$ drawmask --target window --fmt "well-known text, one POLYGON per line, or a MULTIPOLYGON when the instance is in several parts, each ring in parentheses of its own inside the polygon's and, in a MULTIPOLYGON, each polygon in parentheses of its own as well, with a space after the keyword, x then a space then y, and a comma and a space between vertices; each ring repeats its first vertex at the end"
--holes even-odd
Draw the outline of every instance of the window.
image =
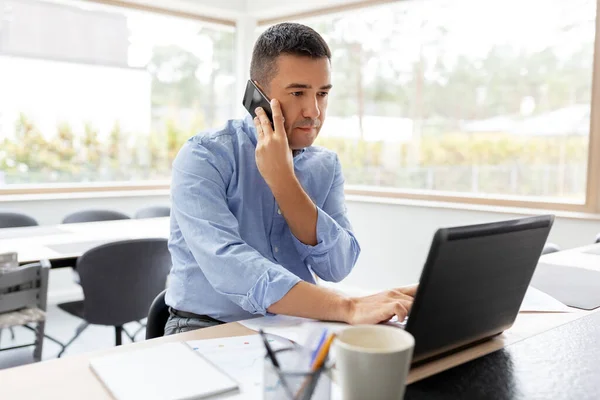
POLYGON ((418 1, 414 0, 365 8, 344 13, 304 19, 297 21, 311 26, 323 35, 331 46, 333 83, 327 118, 317 143, 336 151, 342 160, 347 186, 455 195, 528 199, 537 201, 584 204, 586 195, 596 4, 595 0, 509 0, 505 1, 457 0, 418 1))
POLYGON ((194 20, 95 4, 90 2, 51 2, 36 0, 0 0, 0 190, 23 185, 157 181, 168 182, 171 162, 183 142, 200 130, 217 126, 231 116, 235 106, 230 95, 234 86, 234 26, 219 26, 194 20))

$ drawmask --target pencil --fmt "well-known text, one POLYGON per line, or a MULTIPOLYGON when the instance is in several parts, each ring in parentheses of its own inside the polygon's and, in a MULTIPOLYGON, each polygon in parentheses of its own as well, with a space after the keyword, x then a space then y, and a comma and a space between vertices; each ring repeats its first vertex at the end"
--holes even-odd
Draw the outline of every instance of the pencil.
MULTIPOLYGON (((331 333, 327 338, 318 353, 315 360, 312 365, 311 370, 312 373, 306 378, 299 389, 295 394, 294 399, 298 399, 303 392, 303 391, 314 390, 316 387, 316 382, 312 382, 313 384, 311 385, 311 380, 316 379, 318 380, 320 374, 318 373, 323 366, 329 352, 331 345, 333 341, 336 336, 335 333, 331 333), (310 385, 308 388, 307 385, 310 385)), ((313 393, 306 394, 301 398, 309 398, 313 393)))
POLYGON ((325 342, 318 353, 316 358, 312 365, 312 368, 313 372, 318 370, 321 367, 325 360, 330 349, 332 343, 335 337, 335 333, 331 333, 327 338, 325 342))

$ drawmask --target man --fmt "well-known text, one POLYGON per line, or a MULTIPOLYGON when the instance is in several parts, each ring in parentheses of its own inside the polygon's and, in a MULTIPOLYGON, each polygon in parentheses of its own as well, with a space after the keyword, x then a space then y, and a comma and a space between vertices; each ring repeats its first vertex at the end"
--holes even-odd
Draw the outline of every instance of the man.
POLYGON ((258 108, 256 119, 232 120, 222 129, 194 136, 184 145, 173 163, 171 231, 169 245, 173 262, 166 299, 171 314, 165 329, 166 335, 272 313, 351 323, 379 323, 397 315, 402 321, 412 304, 415 288, 398 289, 366 297, 348 298, 315 284, 313 273, 325 281, 340 281, 350 273, 360 253, 360 248, 347 218, 344 200, 344 182, 339 161, 334 152, 312 146, 324 121, 329 91, 332 87, 330 76, 330 50, 320 35, 310 28, 299 24, 283 23, 267 29, 258 39, 253 51, 250 73, 252 79, 270 99, 274 122, 272 127, 263 109, 258 108))

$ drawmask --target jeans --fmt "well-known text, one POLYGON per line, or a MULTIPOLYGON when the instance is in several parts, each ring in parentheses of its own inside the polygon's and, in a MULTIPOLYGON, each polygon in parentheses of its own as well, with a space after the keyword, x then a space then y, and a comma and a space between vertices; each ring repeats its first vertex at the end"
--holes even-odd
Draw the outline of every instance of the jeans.
POLYGON ((170 312, 170 315, 165 326, 164 332, 165 336, 180 333, 191 331, 195 330, 214 326, 222 324, 221 322, 207 319, 187 318, 180 317, 170 312))

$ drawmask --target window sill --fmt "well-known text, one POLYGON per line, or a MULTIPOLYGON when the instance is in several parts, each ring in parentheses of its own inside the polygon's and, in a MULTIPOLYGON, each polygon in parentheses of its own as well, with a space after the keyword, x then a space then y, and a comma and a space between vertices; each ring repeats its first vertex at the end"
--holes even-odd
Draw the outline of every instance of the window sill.
MULTIPOLYGON (((347 190, 346 198, 347 202, 393 205, 397 205, 409 207, 434 208, 441 209, 520 215, 530 215, 553 214, 561 218, 581 220, 600 221, 600 213, 593 213, 558 209, 561 205, 557 205, 557 209, 552 209, 547 207, 541 208, 521 206, 509 206, 494 204, 476 204, 465 202, 446 201, 433 199, 412 199, 397 195, 392 197, 388 196, 380 196, 376 194, 364 195, 353 193, 355 190, 347 190)), ((133 187, 116 189, 108 187, 103 190, 96 189, 87 191, 81 190, 70 192, 31 193, 13 194, 0 194, 0 203, 17 202, 55 201, 79 199, 128 198, 158 196, 169 196, 170 192, 168 185, 151 189, 142 189, 133 187)))
POLYGON ((520 215, 527 216, 536 215, 553 214, 558 217, 563 218, 581 220, 600 221, 600 214, 581 212, 576 211, 554 210, 523 207, 514 207, 490 205, 471 204, 467 203, 437 201, 433 200, 417 200, 405 198, 390 197, 365 196, 350 194, 346 194, 346 202, 366 203, 390 205, 399 205, 409 207, 431 208, 453 210, 461 210, 465 211, 520 215))
POLYGON ((68 193, 50 193, 28 194, 12 194, 0 195, 0 204, 4 202, 46 201, 55 201, 77 199, 90 199, 138 197, 161 196, 169 196, 170 192, 168 188, 163 189, 141 190, 118 190, 95 191, 68 193))

